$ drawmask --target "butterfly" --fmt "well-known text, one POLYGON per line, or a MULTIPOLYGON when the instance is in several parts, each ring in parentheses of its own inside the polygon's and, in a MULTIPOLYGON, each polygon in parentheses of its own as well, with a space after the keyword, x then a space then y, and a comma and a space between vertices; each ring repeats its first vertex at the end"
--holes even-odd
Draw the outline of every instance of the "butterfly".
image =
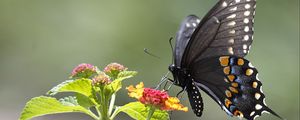
POLYGON ((260 116, 264 112, 270 113, 282 119, 282 118, 268 107, 265 102, 265 96, 262 90, 262 84, 258 77, 258 71, 250 62, 250 61, 244 58, 249 52, 253 38, 253 27, 256 4, 256 0, 219 0, 216 4, 205 16, 201 21, 196 15, 187 16, 181 24, 180 28, 176 36, 176 43, 173 51, 174 61, 169 67, 169 71, 173 74, 173 84, 181 87, 187 92, 190 103, 194 113, 199 117, 202 115, 203 107, 203 103, 200 91, 201 90, 208 94, 213 100, 217 102, 228 115, 252 120, 260 116))

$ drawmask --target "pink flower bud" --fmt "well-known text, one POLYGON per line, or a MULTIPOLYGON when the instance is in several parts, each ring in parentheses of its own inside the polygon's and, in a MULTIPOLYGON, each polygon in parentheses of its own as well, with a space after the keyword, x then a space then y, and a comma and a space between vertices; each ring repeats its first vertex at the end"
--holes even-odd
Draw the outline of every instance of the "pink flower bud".
POLYGON ((83 63, 81 64, 80 64, 74 68, 71 74, 71 78, 88 78, 92 76, 92 75, 96 73, 97 69, 97 67, 92 65, 92 64, 83 63))

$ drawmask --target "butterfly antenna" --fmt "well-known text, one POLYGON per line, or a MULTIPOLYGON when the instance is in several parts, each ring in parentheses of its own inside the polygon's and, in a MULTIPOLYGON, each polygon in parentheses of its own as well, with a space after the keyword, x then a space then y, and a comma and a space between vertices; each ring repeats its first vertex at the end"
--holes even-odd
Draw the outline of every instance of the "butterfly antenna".
POLYGON ((160 59, 161 58, 149 52, 147 48, 144 48, 144 52, 149 55, 156 58, 160 59))
POLYGON ((174 51, 173 53, 174 50, 172 42, 173 38, 174 37, 170 37, 169 42, 171 48, 172 56, 172 62, 171 62, 173 65, 174 55, 174 51))

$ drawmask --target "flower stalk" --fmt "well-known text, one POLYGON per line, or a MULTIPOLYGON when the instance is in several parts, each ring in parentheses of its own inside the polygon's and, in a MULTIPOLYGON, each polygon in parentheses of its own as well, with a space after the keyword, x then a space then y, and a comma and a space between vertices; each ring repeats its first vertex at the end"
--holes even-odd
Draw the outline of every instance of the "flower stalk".
POLYGON ((145 120, 150 120, 154 113, 156 109, 154 106, 150 106, 149 113, 148 111, 147 119, 145 120))

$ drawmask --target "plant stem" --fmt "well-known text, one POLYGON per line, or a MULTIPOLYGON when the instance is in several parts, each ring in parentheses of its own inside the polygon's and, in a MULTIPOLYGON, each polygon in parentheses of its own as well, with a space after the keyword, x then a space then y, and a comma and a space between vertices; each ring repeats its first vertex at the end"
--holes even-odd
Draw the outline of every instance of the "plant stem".
POLYGON ((101 98, 101 102, 102 104, 100 106, 101 120, 110 120, 108 113, 108 109, 109 101, 106 97, 108 96, 105 96, 102 92, 101 98))
POLYGON ((95 106, 95 108, 100 119, 101 117, 102 119, 101 115, 100 108, 99 110, 100 106, 95 106))
POLYGON ((100 118, 101 117, 97 117, 94 113, 89 110, 86 112, 86 113, 96 120, 99 120, 100 118))
POLYGON ((154 113, 156 109, 154 108, 156 107, 151 106, 149 110, 148 115, 146 120, 150 120, 154 113))
POLYGON ((112 95, 111 98, 109 108, 108 114, 111 115, 112 111, 114 107, 115 100, 116 96, 116 93, 112 95))
POLYGON ((111 120, 113 120, 116 115, 120 112, 119 109, 121 107, 116 107, 114 111, 110 117, 111 120))

